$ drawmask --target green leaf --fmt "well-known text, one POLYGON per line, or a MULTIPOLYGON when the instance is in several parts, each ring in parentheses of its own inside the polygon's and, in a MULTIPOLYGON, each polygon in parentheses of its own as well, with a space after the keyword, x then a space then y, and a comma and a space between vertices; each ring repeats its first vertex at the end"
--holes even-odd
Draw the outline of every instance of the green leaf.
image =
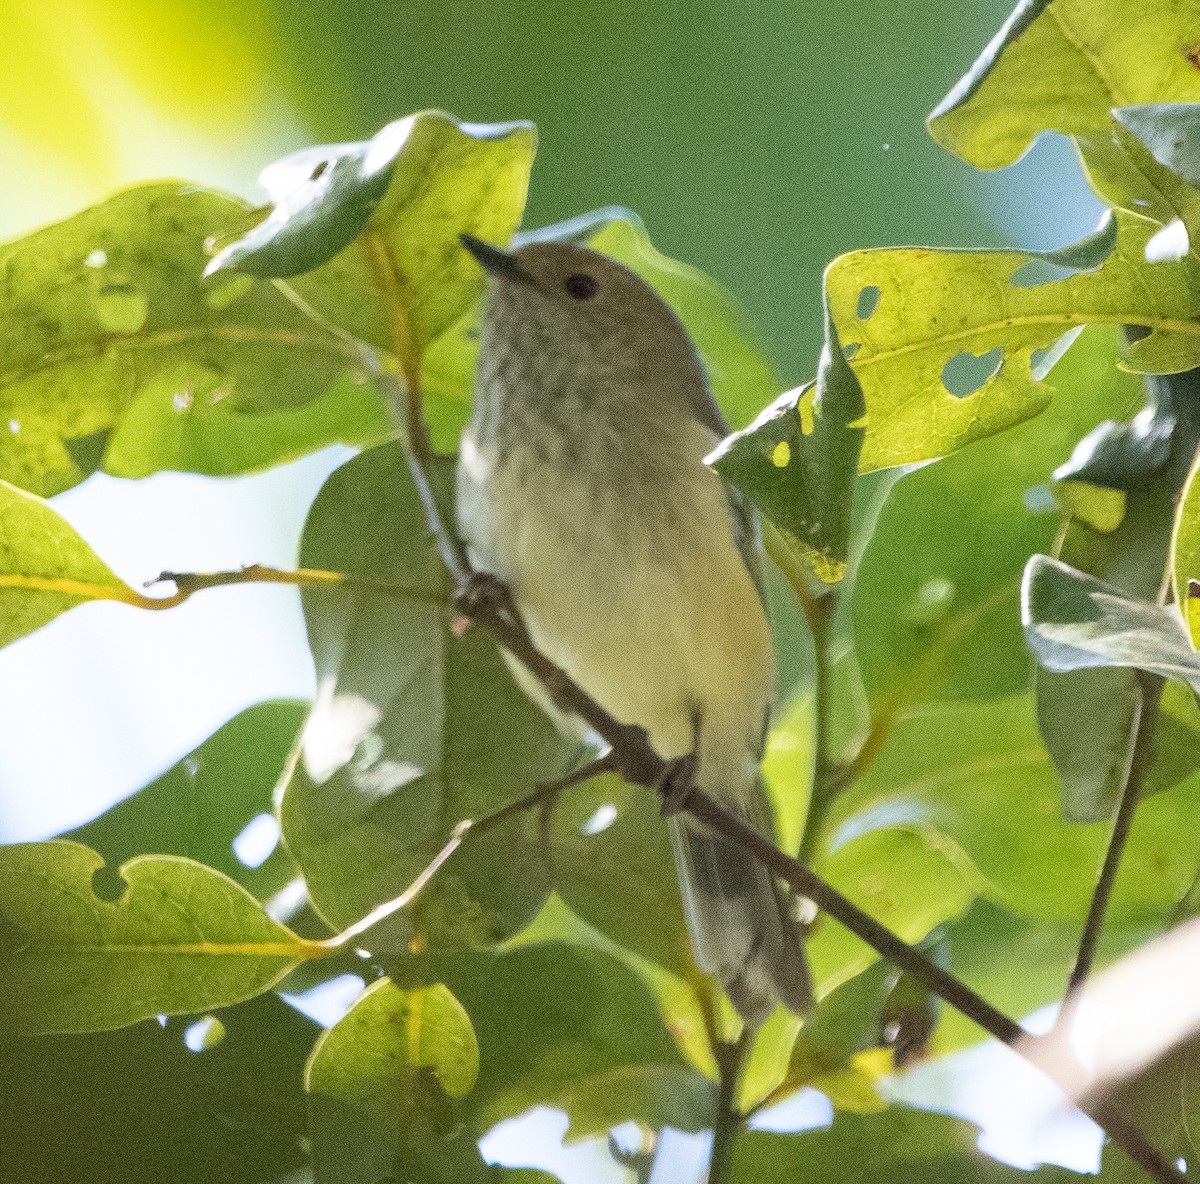
POLYGON ((190 1021, 170 1021, 164 1029, 152 1020, 115 1032, 20 1038, 7 1029, 0 1043, 0 1109, 3 1113, 5 1137, 0 1143, 0 1179, 28 1184, 52 1184, 85 1179, 96 1184, 170 1181, 174 1184, 262 1184, 306 1165, 307 1114, 302 1085, 303 1064, 319 1028, 270 993, 221 1012, 226 1037, 218 1044, 195 1054, 181 1039, 190 1021))
POLYGON ((754 1131, 741 1136, 735 1143, 731 1184, 758 1184, 762 1181, 810 1179, 826 1184, 858 1184, 865 1180, 903 1180, 905 1184, 946 1184, 965 1180, 975 1184, 1060 1184, 1091 1179, 1060 1168, 1044 1167, 1032 1173, 993 1161, 977 1149, 979 1130, 973 1124, 949 1116, 893 1106, 880 1114, 858 1115, 839 1112, 831 1129, 784 1135, 754 1131))
POLYGON ((1197 599, 1193 589, 1193 581, 1200 580, 1200 479, 1198 466, 1190 473, 1179 502, 1171 547, 1171 556, 1174 599, 1183 614, 1193 647, 1200 643, 1200 612, 1195 607, 1197 599))
POLYGON ((378 444, 392 434, 392 422, 376 389, 360 374, 342 377, 323 395, 303 407, 243 414, 228 402, 229 384, 225 378, 200 364, 189 364, 149 382, 139 393, 110 435, 104 460, 105 471, 116 477, 140 478, 161 470, 178 470, 214 476, 229 476, 253 472, 295 459, 337 442, 359 447, 378 444))
MULTIPOLYGON (((491 639, 476 629, 455 629, 447 578, 429 531, 400 445, 388 445, 360 455, 331 475, 312 507, 301 542, 301 565, 345 572, 406 590, 399 594, 360 588, 306 590, 303 598, 319 688, 280 810, 286 844, 302 867, 314 906, 338 929, 403 892, 445 844, 458 822, 487 815, 566 771, 576 751, 516 686, 491 639)), ((376 931, 374 948, 404 948, 418 931, 430 948, 480 947, 501 940, 528 924, 547 897, 550 881, 535 810, 469 840, 422 893, 413 909, 376 931)))
POLYGON ((908 248, 859 251, 837 258, 827 271, 826 284, 831 311, 867 400, 867 426, 860 466, 868 470, 933 459, 1035 416, 1048 405, 1052 391, 1044 376, 1060 351, 1073 339, 1065 335, 1082 324, 1138 324, 1150 329, 1152 338, 1200 337, 1200 324, 1194 319, 1194 261, 1164 262, 1147 269, 1143 256, 1155 224, 1132 215, 1116 211, 1093 236, 1064 251, 1043 254, 1011 251, 965 252, 908 248))
POLYGON ((1045 555, 1034 555, 1027 565, 1022 593, 1022 620, 1028 644, 1040 662, 1050 670, 1062 672, 1099 667, 1128 667, 1150 671, 1200 689, 1200 657, 1192 646, 1177 607, 1136 600, 1117 588, 1045 555))
MULTIPOLYGON (((98 896, 96 875, 105 865, 100 854, 70 841, 0 847, 0 938, 7 967, 0 985, 0 1009, 6 1030, 24 1033, 95 1031, 120 1027, 161 1014, 195 1013, 232 1004, 266 991, 294 965, 321 952, 317 944, 305 941, 266 915, 257 901, 226 876, 187 859, 145 855, 121 865, 116 894, 98 896)), ((114 888, 111 873, 99 882, 114 888)))
POLYGON ((538 1104, 563 1109, 570 1118, 572 1139, 600 1133, 625 1121, 637 1121, 655 1129, 667 1124, 683 1130, 699 1130, 711 1125, 716 1085, 687 1064, 661 1021, 654 997, 636 975, 611 955, 558 942, 522 946, 498 955, 457 955, 438 960, 438 972, 466 1008, 476 1032, 480 1049, 480 1078, 469 1100, 481 1130, 538 1104), (529 1016, 528 1023, 513 1020, 529 1016))
POLYGON ((1194 0, 1148 0, 1133 7, 1119 0, 1023 0, 973 66, 929 117, 929 131, 940 144, 977 168, 999 168, 1017 161, 1043 129, 1076 135, 1108 128, 1110 108, 1141 104, 1200 100, 1200 73, 1195 60, 1196 29, 1200 23, 1200 5, 1194 0))
POLYGON ((325 293, 319 278, 297 287, 323 316, 397 355, 409 374, 429 344, 453 324, 482 289, 483 273, 457 241, 463 231, 490 241, 506 243, 521 218, 536 141, 531 123, 470 124, 438 111, 424 111, 386 125, 371 141, 306 149, 270 165, 261 178, 275 207, 262 223, 214 257, 208 271, 233 270, 264 277, 285 277, 315 270, 359 239, 352 257, 325 293), (352 273, 358 277, 351 287, 371 286, 389 330, 388 340, 345 320, 345 281, 352 273))
MULTIPOLYGON (((304 406, 326 393, 340 374, 359 370, 359 351, 343 337, 320 326, 272 285, 225 277, 204 281, 205 243, 245 223, 246 207, 239 201, 190 184, 160 183, 131 188, 80 214, 0 248, 5 284, 0 306, 0 422, 9 426, 0 436, 0 477, 45 496, 67 489, 87 475, 77 443, 112 432, 129 406, 155 381, 201 367, 218 382, 198 402, 221 400, 223 413, 241 415, 304 406)), ((178 414, 198 414, 194 401, 178 414)), ((104 452, 94 448, 93 468, 104 452)), ((255 467, 267 462, 260 448, 255 467)))
POLYGON ((842 352, 835 323, 826 311, 826 340, 819 364, 809 423, 805 424, 795 394, 785 394, 762 413, 750 427, 727 438, 709 459, 717 471, 745 494, 780 529, 789 545, 823 582, 836 583, 845 576, 850 534, 852 498, 864 436, 865 406, 862 387, 842 352))
POLYGON ((272 795, 304 719, 308 704, 297 700, 276 700, 255 705, 236 716, 156 780, 89 823, 61 837, 96 849, 112 867, 143 853, 180 856, 208 866, 235 880, 261 900, 272 895, 297 874, 295 864, 281 843, 258 868, 247 867, 236 858, 231 844, 253 818, 272 811, 272 795))
MULTIPOLYGON (((901 830, 918 834, 979 891, 1003 907, 1030 917, 1083 919, 1112 828, 1108 822, 1080 826, 1061 817, 1059 781, 1038 734, 1031 695, 1004 700, 931 704, 898 718, 874 761, 831 811, 828 842, 835 851, 869 835, 901 830)), ((1113 925, 1164 923, 1193 880, 1200 855, 1200 841, 1185 821, 1200 793, 1200 777, 1190 779, 1141 803, 1108 912, 1113 925)), ((888 864, 874 865, 879 893, 903 889, 901 873, 888 864)))
POLYGON ((486 1179, 490 1176, 476 1145, 476 1136, 462 1128, 455 1102, 471 1089, 479 1069, 479 1054, 470 1020, 450 991, 442 984, 406 991, 381 978, 360 995, 347 1014, 318 1040, 307 1065, 305 1079, 310 1108, 315 1184, 374 1184, 383 1177, 428 1182, 486 1179))
POLYGON ((1060 525, 1048 487, 1052 472, 1079 437, 1105 416, 1120 416, 1139 400, 1141 383, 1111 366, 1118 342, 1115 329, 1088 328, 1054 370, 1063 395, 1035 420, 902 477, 890 493, 857 570, 853 606, 856 649, 868 694, 878 706, 936 698, 984 698, 1013 694, 1028 687, 1031 664, 1019 624, 1018 595, 1021 573, 1030 553, 1051 548, 1060 525))
POLYGON ((565 792, 554 809, 550 830, 554 886, 559 895, 578 916, 616 943, 684 978, 688 975, 692 960, 667 826, 654 795, 609 773, 565 792))
POLYGON ((137 603, 143 599, 116 576, 69 524, 43 499, 0 481, 0 646, 8 644, 39 629, 67 610, 94 600, 113 600, 137 603))

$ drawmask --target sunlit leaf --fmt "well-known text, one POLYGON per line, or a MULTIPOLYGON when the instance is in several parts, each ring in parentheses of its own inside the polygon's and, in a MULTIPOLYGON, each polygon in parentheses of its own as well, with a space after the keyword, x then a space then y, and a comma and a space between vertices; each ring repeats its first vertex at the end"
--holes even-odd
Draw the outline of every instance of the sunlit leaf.
POLYGON ((73 528, 47 502, 4 482, 0 482, 0 645, 7 644, 38 629, 69 609, 94 600, 138 601, 139 595, 118 579, 73 528))
MULTIPOLYGON (((301 565, 345 572, 400 589, 397 593, 366 588, 305 591, 304 604, 320 687, 280 809, 285 840, 303 869, 314 905, 334 926, 342 927, 403 892, 444 845, 459 821, 487 815, 566 771, 575 750, 515 685, 492 640, 478 629, 455 629, 447 578, 430 535, 401 447, 390 445, 362 454, 332 474, 310 511, 301 546, 301 565)), ((540 840, 538 811, 531 811, 469 841, 435 877, 411 912, 393 919, 385 948, 405 948, 417 932, 432 948, 486 945, 509 936, 531 920, 549 893, 549 872, 540 840)))
POLYGON ((5 1030, 29 1033, 94 1031, 119 1027, 158 1015, 201 1012, 239 1002, 267 990, 296 964, 319 950, 267 916, 257 901, 226 876, 189 860, 165 856, 140 856, 107 875, 108 894, 97 896, 95 876, 105 866, 102 857, 84 846, 66 841, 0 847, 0 945, 7 969, 0 983, 0 1012, 5 1030))
POLYGON ((458 235, 465 231, 491 242, 506 243, 520 220, 537 138, 531 123, 469 124, 437 111, 425 111, 388 124, 369 141, 305 149, 268 167, 261 179, 275 207, 264 221, 213 259, 208 271, 234 270, 260 276, 285 277, 313 271, 349 247, 352 257, 342 261, 327 289, 317 276, 297 289, 325 317, 398 356, 408 375, 415 375, 424 349, 456 320, 482 289, 483 273, 459 243, 458 235), (357 312, 346 305, 348 287, 366 307, 357 312))
MULTIPOLYGON (((239 201, 193 185, 163 183, 131 188, 80 214, 0 248, 0 265, 5 277, 0 320, 0 420, 0 476, 44 496, 73 486, 103 458, 103 437, 153 382, 199 366, 212 378, 201 399, 224 401, 223 412, 245 414, 301 407, 326 393, 340 374, 359 368, 359 356, 352 343, 318 325, 272 285, 225 277, 202 281, 206 241, 244 223, 247 208, 239 201), (101 447, 86 459, 78 446, 99 435, 101 447)), ((260 447, 255 468, 269 461, 260 447)))
POLYGON ((1048 405, 1053 389, 1043 375, 1067 333, 1082 324, 1138 324, 1156 336, 1200 336, 1192 259, 1146 267, 1143 254, 1155 224, 1118 211, 1091 237, 1065 250, 1048 254, 1010 251, 960 252, 907 248, 858 251, 841 257, 830 266, 826 280, 830 306, 843 345, 854 350, 851 361, 865 392, 867 419, 861 466, 866 470, 932 459, 1033 417, 1048 405))
POLYGON ((1139 401, 1141 383, 1111 365, 1118 344, 1115 330, 1088 329, 1052 372, 1064 394, 1035 420, 904 476, 890 492, 857 571, 853 605, 856 647, 868 693, 879 707, 929 698, 984 698, 1015 693, 1028 687, 1031 665, 1019 624, 1019 579, 1029 554, 1052 547, 1060 522, 1049 486, 1051 475, 1081 435, 1106 416, 1121 417, 1139 401))
POLYGON ((315 1184, 372 1184, 388 1176, 429 1182, 484 1179, 489 1176, 471 1133, 462 1128, 454 1101, 469 1091, 478 1073, 479 1055, 470 1019, 449 990, 441 985, 402 991, 386 979, 379 979, 359 997, 346 1015, 319 1039, 308 1062, 305 1076, 310 1108, 315 1184))
POLYGON ((1023 0, 973 66, 929 117, 929 129, 940 144, 978 168, 998 168, 1020 159, 1040 130, 1077 134, 1107 128, 1110 108, 1141 104, 1200 100, 1200 73, 1195 60, 1200 7, 1194 0, 1145 0, 1134 7, 1117 0, 1023 0))

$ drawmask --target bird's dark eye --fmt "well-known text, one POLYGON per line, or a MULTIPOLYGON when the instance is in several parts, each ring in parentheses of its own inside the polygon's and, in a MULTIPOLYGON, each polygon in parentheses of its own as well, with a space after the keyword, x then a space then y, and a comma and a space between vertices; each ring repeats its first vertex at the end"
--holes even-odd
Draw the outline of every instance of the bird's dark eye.
POLYGON ((598 283, 594 276, 584 273, 576 273, 567 277, 564 282, 564 288, 571 297, 577 300, 586 300, 591 298, 597 293, 598 283))

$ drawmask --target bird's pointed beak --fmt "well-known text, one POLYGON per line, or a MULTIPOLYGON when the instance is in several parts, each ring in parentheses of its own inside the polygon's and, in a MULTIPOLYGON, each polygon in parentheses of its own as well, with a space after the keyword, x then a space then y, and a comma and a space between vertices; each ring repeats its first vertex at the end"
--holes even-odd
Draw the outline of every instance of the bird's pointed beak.
POLYGON ((489 274, 505 280, 526 284, 533 284, 533 278, 520 267, 512 253, 487 243, 470 234, 463 233, 458 236, 463 246, 489 274))

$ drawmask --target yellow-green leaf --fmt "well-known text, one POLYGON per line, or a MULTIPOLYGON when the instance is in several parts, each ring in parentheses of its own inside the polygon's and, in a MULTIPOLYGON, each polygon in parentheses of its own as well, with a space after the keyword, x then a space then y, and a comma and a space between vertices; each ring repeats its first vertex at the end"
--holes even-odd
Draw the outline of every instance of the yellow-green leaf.
POLYGON ((1200 101, 1200 69, 1196 63, 1200 37, 1200 2, 1196 0, 1141 0, 1135 5, 1122 0, 1023 0, 972 67, 929 117, 929 131, 942 146, 979 168, 999 168, 1019 160, 1039 132, 1050 129, 1074 135, 1107 128, 1111 108, 1142 103, 1200 101))
POLYGON ((1044 376, 1076 327, 1086 324, 1137 324, 1149 328, 1154 337, 1200 339, 1196 264, 1190 258, 1146 267, 1144 253, 1156 224, 1133 215, 1116 211, 1095 235, 1066 250, 1046 255, 1015 251, 961 252, 908 248, 858 251, 838 258, 829 268, 826 281, 831 311, 864 392, 868 412, 861 464, 864 471, 933 459, 1027 419, 1043 410, 1054 391, 1044 376))
POLYGON ((167 856, 140 856, 99 880, 104 858, 81 844, 59 841, 0 847, 0 960, 5 968, 0 980, 0 1027, 12 1033, 83 1032, 118 1028, 161 1014, 189 1014, 227 1006, 264 992, 298 963, 321 952, 319 944, 304 940, 268 916, 258 901, 228 877, 191 860, 167 856))
POLYGON ((45 496, 75 485, 103 459, 105 436, 150 383, 182 366, 200 364, 218 379, 226 409, 247 413, 302 406, 325 393, 340 373, 359 368, 357 348, 301 311, 276 287, 235 277, 202 280, 207 241, 246 223, 246 206, 236 199, 189 184, 167 181, 126 190, 93 208, 0 248, 0 477, 45 496))
POLYGON ((137 602, 143 598, 118 579, 65 519, 42 499, 0 481, 0 645, 7 644, 38 629, 65 611, 90 600, 109 599, 137 602))

